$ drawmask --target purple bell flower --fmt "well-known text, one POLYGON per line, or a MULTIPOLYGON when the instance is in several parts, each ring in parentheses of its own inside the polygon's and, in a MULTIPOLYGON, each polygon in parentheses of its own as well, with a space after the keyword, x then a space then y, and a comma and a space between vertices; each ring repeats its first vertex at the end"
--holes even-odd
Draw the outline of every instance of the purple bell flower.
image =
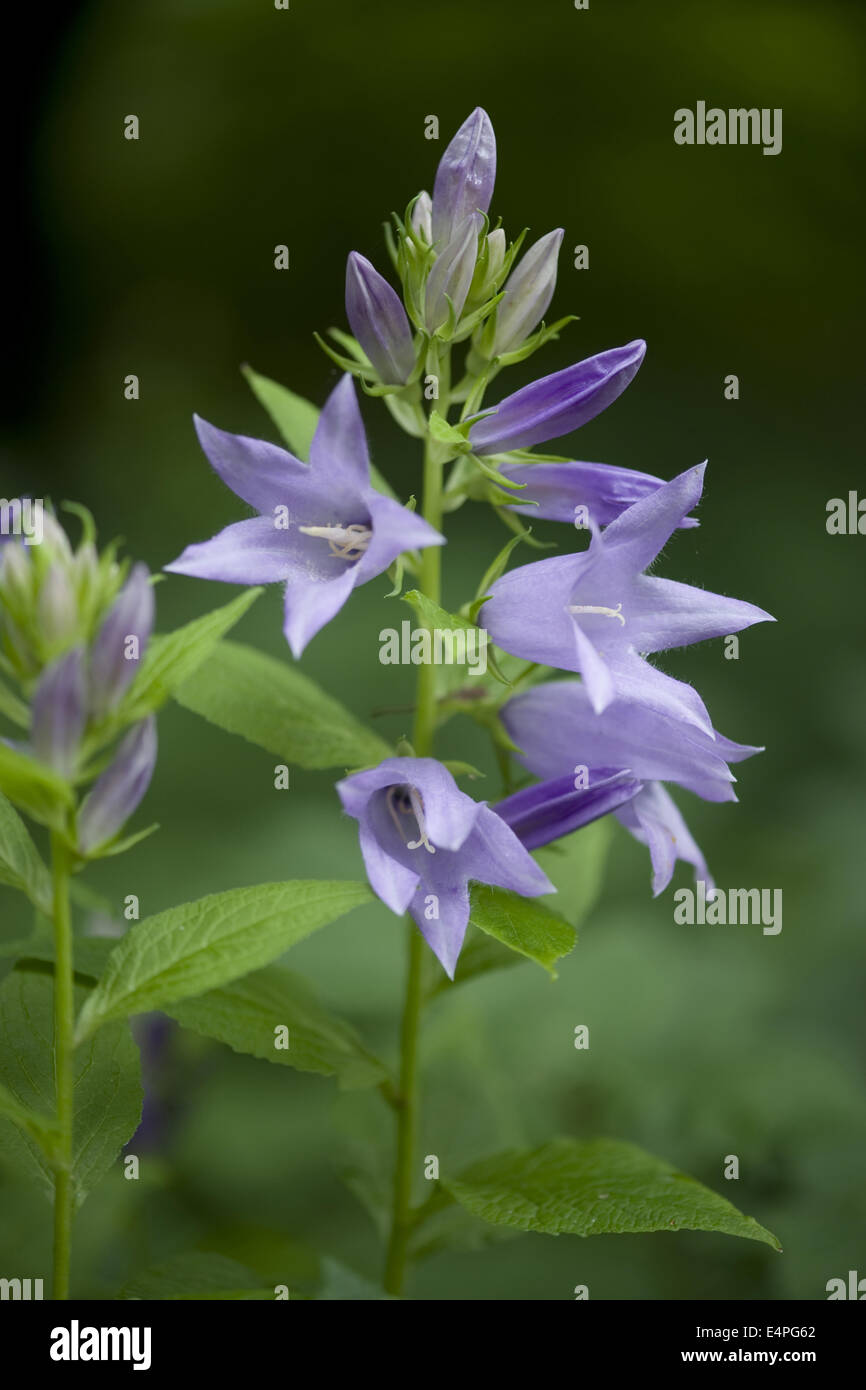
POLYGON ((702 880, 709 890, 714 890, 715 885, 701 851, 692 836, 672 798, 661 783, 654 782, 647 785, 628 805, 624 805, 615 812, 616 816, 637 840, 648 847, 652 868, 652 888, 654 896, 658 896, 670 883, 677 859, 694 866, 696 882, 702 880))
POLYGON ((498 885, 527 897, 556 891, 500 814, 460 791, 451 773, 435 759, 397 757, 384 760, 378 767, 348 776, 336 785, 345 811, 359 821, 361 849, 371 887, 384 903, 397 915, 409 911, 448 975, 452 979, 469 919, 469 881, 498 885))
POLYGON ((196 417, 196 425, 202 446, 219 478, 260 515, 231 524, 209 541, 189 546, 166 570, 196 577, 250 585, 283 581, 286 585, 284 633, 296 658, 311 639, 342 607, 355 587, 381 575, 403 551, 444 543, 444 538, 420 517, 375 490, 370 481, 366 439, 351 376, 345 375, 326 401, 312 441, 309 466, 276 445, 222 431, 196 417))
POLYGON ((415 363, 412 329, 402 303, 395 291, 366 258, 352 251, 347 262, 345 299, 347 315, 352 331, 384 384, 391 385, 404 385, 412 374, 415 363))
POLYGON ((469 432, 469 439, 476 454, 484 455, 524 448, 564 435, 588 422, 614 401, 625 389, 637 373, 645 354, 646 346, 642 339, 622 347, 606 351, 532 383, 507 397, 472 425, 469 432))
POLYGON ((526 660, 581 673, 595 713, 603 711, 617 695, 640 700, 646 705, 709 731, 713 728, 702 700, 690 686, 665 675, 645 661, 645 655, 732 633, 761 621, 774 621, 769 614, 750 604, 644 573, 683 518, 696 506, 702 492, 704 465, 698 465, 631 506, 601 532, 595 531, 588 551, 548 558, 509 572, 490 586, 490 598, 481 610, 481 620, 495 645, 526 660))
POLYGON ((157 755, 156 721, 152 715, 131 729, 121 742, 112 762, 96 781, 83 802, 78 817, 78 843, 82 854, 89 854, 114 838, 134 812, 143 798, 151 781, 157 755))
POLYGON ((492 198, 496 171, 496 141, 490 117, 478 106, 461 126, 445 150, 439 163, 434 184, 432 215, 433 240, 441 249, 452 241, 457 227, 471 214, 487 212, 492 198))
MULTIPOLYGON (((655 492, 664 484, 664 480, 644 472, 606 464, 577 461, 559 463, 501 463, 498 470, 513 482, 526 485, 515 497, 521 501, 508 509, 538 519, 585 525, 606 526, 635 502, 655 492)), ((686 517, 679 523, 683 527, 698 526, 697 519, 686 517)))

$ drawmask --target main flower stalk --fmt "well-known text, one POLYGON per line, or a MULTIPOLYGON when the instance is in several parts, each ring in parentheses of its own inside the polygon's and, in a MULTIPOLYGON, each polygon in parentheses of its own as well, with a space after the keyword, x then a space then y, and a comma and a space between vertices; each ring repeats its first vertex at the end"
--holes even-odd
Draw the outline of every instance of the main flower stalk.
POLYGON ((54 1209, 53 1295, 55 1300, 67 1300, 69 1292, 73 1206, 72 1165, 74 1103, 74 995, 73 950, 69 896, 69 851, 61 836, 55 832, 52 836, 53 919, 55 950, 54 1002, 54 1054, 57 1125, 58 1129, 54 1160, 55 1182, 54 1209))
MULTIPOLYGON (((422 1004, 422 980, 424 941, 410 916, 407 923, 408 954, 402 1023, 399 1091, 396 1098, 397 1116, 397 1139, 393 1191, 391 1228, 387 1252, 384 1285, 386 1292, 399 1297, 402 1293, 405 1280, 408 1246, 412 1228, 412 1176, 417 1134, 419 1105, 417 1060, 422 1004)), ((417 757, 431 757, 434 747, 436 712, 435 665, 423 662, 418 671, 413 743, 417 757)), ((437 532, 442 530, 442 471, 441 449, 429 434, 425 438, 422 516, 437 532)), ((441 595, 441 549, 431 545, 421 552, 419 587, 423 594, 438 605, 441 595)), ((447 415, 449 400, 440 398, 439 407, 443 415, 447 415)), ((447 373, 439 371, 440 383, 447 373)))

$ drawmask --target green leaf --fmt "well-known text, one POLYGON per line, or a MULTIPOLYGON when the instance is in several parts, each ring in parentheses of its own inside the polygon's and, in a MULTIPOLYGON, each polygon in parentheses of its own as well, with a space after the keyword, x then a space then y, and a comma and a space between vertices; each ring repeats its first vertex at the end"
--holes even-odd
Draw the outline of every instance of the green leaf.
POLYGON ((29 729, 30 723, 30 713, 26 704, 22 701, 8 688, 4 682, 0 680, 0 713, 24 730, 29 729))
POLYGON ((471 890, 470 922, 505 946, 543 966, 552 977, 556 978, 555 962, 573 949, 576 939, 575 929, 558 914, 537 899, 525 898, 501 888, 476 883, 471 890))
MULTIPOLYGON (((89 1190, 101 1180, 139 1124, 142 1100, 139 1055, 127 1024, 118 1022, 106 1027, 82 1046, 75 1056, 75 1112, 72 1171, 76 1202, 80 1205, 89 1190)), ((15 970, 0 985, 0 1080, 19 1104, 29 1110, 51 1114, 55 1111, 53 1056, 53 978, 39 971, 15 970)), ((0 1159, 23 1176, 37 1183, 49 1198, 53 1193, 53 1174, 48 1160, 38 1143, 7 1120, 0 1118, 0 1159)), ((87 991, 76 986, 76 1003, 81 1004, 87 991)))
POLYGON ((374 765, 393 752, 386 743, 293 666, 244 645, 225 641, 202 669, 174 693, 178 702, 211 722, 262 747, 290 763, 312 769, 374 765))
POLYGON ((241 618, 263 591, 259 586, 246 591, 227 604, 189 623, 169 634, 153 638, 144 656, 140 670, 117 714, 117 720, 126 723, 142 718, 160 706, 208 660, 223 637, 241 618))
POLYGON ((292 453, 303 462, 309 459, 310 444, 318 422, 320 412, 315 405, 271 379, 256 373, 250 366, 246 365, 241 368, 255 395, 270 417, 292 453))
POLYGON ((557 894, 545 896, 542 901, 557 909, 575 928, 585 919, 598 898, 602 885, 607 858, 614 832, 610 816, 602 818, 535 852, 534 857, 557 889, 557 894))
POLYGON ((467 452, 470 447, 467 440, 467 431, 465 427, 461 429, 447 422, 438 411, 432 410, 428 418, 428 426, 431 438, 435 441, 459 452, 467 452))
POLYGON ((600 1139, 584 1142, 560 1138, 531 1151, 511 1151, 476 1163, 452 1180, 442 1179, 443 1185, 459 1204, 485 1221, 526 1231, 588 1235, 689 1229, 723 1233, 761 1241, 780 1251, 778 1239, 750 1217, 742 1215, 731 1203, 663 1160, 623 1141, 600 1139))
POLYGON ((48 768, 22 752, 0 743, 0 793, 40 823, 59 829, 63 824, 66 812, 74 800, 69 785, 48 768))
POLYGON ((0 882, 23 891, 42 912, 50 912, 52 897, 50 877, 27 829, 8 800, 0 793, 0 882))
POLYGON ((317 1301, 396 1301, 393 1296, 386 1293, 378 1286, 373 1284, 347 1267, 330 1258, 326 1258, 321 1261, 324 1279, 317 1297, 317 1301))
POLYGON ((270 962, 305 937, 373 897, 366 883, 346 882, 293 881, 230 890, 175 907, 135 924, 117 945, 98 984, 82 1010, 76 1035, 80 1042, 109 1020, 155 1009, 213 990, 270 962))
POLYGON ((263 1287, 261 1278, 245 1266, 218 1253, 206 1252, 188 1252, 176 1256, 136 1276, 125 1285, 119 1295, 120 1300, 184 1301, 188 1300, 227 1301, 274 1300, 274 1289, 263 1287))
MULTIPOLYGON (((73 942, 74 971, 76 975, 95 981, 103 972, 110 956, 118 943, 118 938, 90 936, 75 936, 73 942)), ((25 938, 18 938, 0 944, 0 959, 5 958, 29 960, 54 964, 55 948, 51 934, 40 930, 25 938)))
POLYGON ((282 967, 271 966, 223 987, 179 1004, 168 1006, 164 1011, 183 1026, 230 1046, 234 1051, 307 1072, 333 1077, 346 1089, 378 1085, 389 1079, 384 1065, 364 1048, 353 1028, 324 1010, 307 984, 297 974, 282 967), (288 1047, 276 1047, 277 1029, 288 1029, 288 1047))

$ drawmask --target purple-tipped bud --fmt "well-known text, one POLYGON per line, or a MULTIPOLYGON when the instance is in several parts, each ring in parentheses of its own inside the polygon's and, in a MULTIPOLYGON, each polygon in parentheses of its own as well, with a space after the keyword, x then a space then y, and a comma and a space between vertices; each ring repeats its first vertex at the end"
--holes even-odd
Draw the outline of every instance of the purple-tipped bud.
POLYGON ((441 249, 452 241, 458 227, 469 215, 479 212, 486 213, 490 205, 495 181, 496 165, 496 144, 492 124, 486 112, 479 106, 465 121, 447 147, 439 163, 434 184, 432 229, 434 239, 441 249))
POLYGON ((68 778, 75 773, 80 742, 87 718, 87 691, 82 648, 76 647, 44 670, 35 690, 32 707, 31 746, 36 757, 63 777, 68 778))
POLYGON ((551 301, 556 283, 559 248, 564 234, 562 229, 557 229, 539 239, 522 258, 519 264, 507 281, 504 296, 497 306, 496 326, 491 355, 498 356, 518 348, 533 331, 542 319, 551 301))
POLYGON ((150 783, 157 756, 156 720, 151 716, 132 728, 121 742, 114 760, 96 781, 82 804, 78 818, 78 843, 81 854, 89 854, 106 844, 119 832, 141 802, 150 783))
POLYGON ((137 564, 110 609, 93 644, 90 663, 91 709, 95 717, 100 717, 114 708, 134 677, 151 635, 154 618, 154 599, 148 568, 143 564, 137 564))
POLYGON ((414 232, 429 245, 433 242, 432 219, 432 199, 427 191, 422 191, 415 201, 410 218, 410 224, 414 232))
POLYGON ((460 318, 471 284, 477 259, 478 237, 482 224, 481 214, 476 213, 466 217, 456 230, 454 237, 435 260, 427 282, 425 301, 425 320, 428 331, 433 334, 447 322, 449 317, 449 298, 453 306, 456 319, 460 318))
POLYGON ((389 283, 379 274, 368 260, 357 252, 352 252, 348 258, 346 276, 346 312, 352 331, 384 384, 401 386, 407 382, 414 368, 415 356, 411 327, 400 299, 389 283))
POLYGON ((633 379, 644 358, 647 344, 642 340, 636 340, 621 348, 609 350, 532 383, 506 398, 489 414, 478 420, 470 429, 469 438, 475 452, 483 455, 525 448, 564 435, 588 422, 614 401, 633 379))
POLYGON ((527 787, 498 803, 493 809, 510 827, 528 850, 537 849, 607 814, 633 798, 641 791, 643 784, 628 771, 597 770, 590 774, 589 785, 576 788, 573 775, 564 776, 527 787))

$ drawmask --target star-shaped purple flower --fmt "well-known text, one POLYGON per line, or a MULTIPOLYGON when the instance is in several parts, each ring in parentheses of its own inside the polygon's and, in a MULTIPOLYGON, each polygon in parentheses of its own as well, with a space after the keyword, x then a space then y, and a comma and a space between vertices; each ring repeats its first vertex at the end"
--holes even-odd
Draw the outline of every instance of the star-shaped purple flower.
POLYGON ((459 790, 451 773, 436 759, 397 757, 384 760, 378 767, 353 774, 336 784, 344 809, 359 822, 361 849, 371 887, 384 903, 398 915, 409 911, 448 975, 452 979, 470 915, 469 882, 473 880, 506 888, 527 897, 556 891, 507 823, 484 802, 478 802, 459 790))
POLYGON ((645 655, 732 633, 761 621, 774 621, 769 614, 750 604, 645 573, 672 533, 699 502, 705 465, 698 465, 630 506, 602 532, 595 529, 589 549, 583 552, 544 559, 507 573, 490 587, 490 598, 481 611, 481 621, 495 644, 520 658, 582 674, 594 711, 601 713, 617 695, 634 699, 709 731, 712 726, 704 704, 692 688, 665 675, 645 661, 645 655))
POLYGON ((310 640, 342 607, 354 588, 382 574, 403 551, 444 543, 444 538, 420 517, 374 489, 370 481, 367 444, 351 376, 345 375, 326 401, 312 441, 309 465, 270 443, 224 432, 196 417, 196 428, 204 451, 220 479, 260 515, 231 524, 209 541, 189 546, 177 560, 165 567, 169 572, 246 585, 286 583, 284 635, 297 658, 310 640))

